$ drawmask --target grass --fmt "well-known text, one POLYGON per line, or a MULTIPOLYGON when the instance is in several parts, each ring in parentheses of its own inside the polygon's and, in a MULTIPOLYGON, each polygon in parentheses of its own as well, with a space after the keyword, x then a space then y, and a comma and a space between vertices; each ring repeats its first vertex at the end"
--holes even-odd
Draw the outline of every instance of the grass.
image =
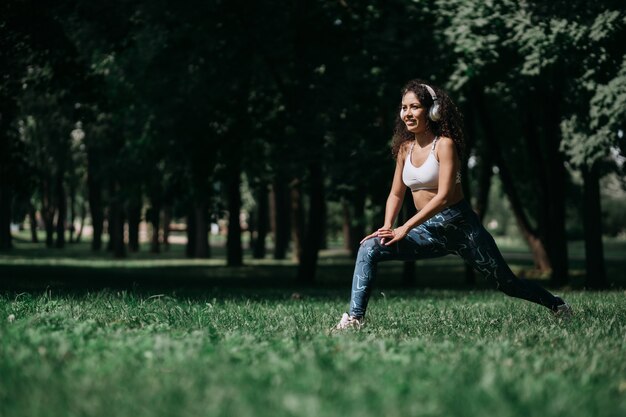
POLYGON ((564 295, 575 306, 577 315, 569 322, 559 322, 541 307, 490 291, 386 290, 384 296, 378 291, 371 301, 366 329, 331 335, 327 331, 347 307, 348 287, 341 290, 310 288, 292 295, 292 289, 230 289, 160 293, 108 290, 76 292, 5 293, 0 296, 0 416, 299 416, 518 416, 626 416, 626 298, 621 291, 597 293, 569 292, 564 295))
MULTIPOLYGON (((577 314, 570 322, 558 322, 544 308, 483 289, 489 285, 478 277, 478 286, 465 286, 463 263, 454 256, 417 262, 417 283, 422 289, 401 289, 402 262, 382 263, 365 330, 330 335, 329 329, 347 308, 353 261, 335 247, 321 253, 316 284, 305 286, 295 283, 296 265, 293 261, 254 260, 246 255, 244 267, 226 268, 224 250, 216 241, 213 260, 186 260, 182 246, 172 245, 170 252, 150 255, 145 248, 123 260, 112 260, 109 252, 91 253, 87 243, 68 245, 63 249, 48 249, 21 239, 17 241, 15 250, 0 255, 0 417, 72 416, 362 416, 475 416, 489 414, 501 416, 626 416, 626 294, 623 290, 626 241, 610 240, 605 243, 606 265, 613 290, 604 292, 572 291, 584 282, 584 248, 578 241, 570 244, 572 285, 562 295, 575 306, 577 314)), ((518 241, 499 240, 499 244, 513 271, 531 277, 532 261, 526 248, 518 241)))

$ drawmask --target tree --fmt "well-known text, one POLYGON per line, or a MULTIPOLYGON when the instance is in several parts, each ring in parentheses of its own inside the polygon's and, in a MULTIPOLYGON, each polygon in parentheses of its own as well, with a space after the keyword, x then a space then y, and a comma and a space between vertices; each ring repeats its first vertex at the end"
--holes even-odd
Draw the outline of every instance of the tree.
MULTIPOLYGON (((443 31, 458 57, 449 84, 453 89, 462 92, 475 110, 474 114, 480 124, 481 140, 486 142, 490 152, 488 157, 499 169, 500 176, 521 230, 534 254, 535 262, 540 269, 551 270, 554 284, 567 283, 567 254, 565 224, 566 183, 571 181, 564 167, 567 158, 561 149, 562 134, 560 124, 572 110, 571 97, 577 97, 577 81, 589 70, 596 67, 596 62, 585 67, 585 55, 594 48, 593 36, 584 33, 597 31, 608 16, 602 14, 603 8, 613 2, 589 6, 581 2, 569 3, 565 8, 563 2, 541 3, 518 3, 506 0, 477 4, 460 0, 441 12, 448 20, 443 31)), ((608 19, 606 26, 616 25, 608 19)))
MULTIPOLYGON (((592 80, 580 85, 587 85, 590 100, 585 102, 589 113, 578 112, 562 122, 561 127, 565 139, 561 147, 570 158, 572 166, 581 170, 583 182, 583 223, 585 238, 586 284, 589 288, 605 288, 607 284, 602 237, 602 214, 599 181, 602 175, 617 168, 611 157, 610 148, 620 148, 619 132, 623 130, 626 123, 626 65, 626 55, 624 55, 618 73, 604 85, 592 80)), ((611 19, 603 19, 605 23, 611 19)))

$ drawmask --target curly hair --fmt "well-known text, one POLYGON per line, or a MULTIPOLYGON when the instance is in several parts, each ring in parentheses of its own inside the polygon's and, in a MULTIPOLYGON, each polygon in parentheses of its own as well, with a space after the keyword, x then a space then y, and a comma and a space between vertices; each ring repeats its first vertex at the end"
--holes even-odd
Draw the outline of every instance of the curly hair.
MULTIPOLYGON (((435 91, 439 104, 442 117, 438 122, 434 122, 427 117, 428 128, 437 136, 443 136, 451 138, 455 143, 459 158, 463 159, 465 148, 465 140, 463 130, 463 118, 457 107, 445 91, 431 84, 428 84, 435 91)), ((405 123, 400 117, 400 112, 398 109, 395 125, 394 132, 391 144, 391 148, 394 159, 397 158, 400 149, 404 142, 414 140, 414 134, 407 130, 405 123)), ((413 92, 424 107, 425 107, 427 112, 433 104, 433 99, 423 84, 427 84, 424 80, 415 79, 408 82, 401 90, 402 96, 409 92, 413 92)))

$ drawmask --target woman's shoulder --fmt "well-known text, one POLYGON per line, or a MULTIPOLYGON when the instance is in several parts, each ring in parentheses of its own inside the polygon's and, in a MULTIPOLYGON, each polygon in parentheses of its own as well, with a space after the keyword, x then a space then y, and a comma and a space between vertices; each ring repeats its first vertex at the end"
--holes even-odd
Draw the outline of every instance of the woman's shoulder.
POLYGON ((406 156, 412 147, 412 146, 414 142, 413 140, 405 140, 407 141, 403 142, 401 149, 401 153, 402 151, 405 158, 406 156))
POLYGON ((443 145, 446 146, 454 146, 454 140, 446 136, 438 136, 437 142, 437 146, 443 145))
POLYGON ((407 141, 402 142, 399 149, 397 157, 398 161, 404 161, 409 151, 411 145, 411 141, 409 140, 405 140, 407 141))
POLYGON ((439 150, 451 150, 455 149, 455 144, 454 140, 448 137, 444 136, 439 136, 437 140, 436 149, 439 150))
POLYGON ((448 137, 444 136, 440 136, 437 141, 436 146, 436 156, 439 161, 441 155, 448 156, 446 155, 454 156, 456 152, 456 146, 454 140, 448 137))

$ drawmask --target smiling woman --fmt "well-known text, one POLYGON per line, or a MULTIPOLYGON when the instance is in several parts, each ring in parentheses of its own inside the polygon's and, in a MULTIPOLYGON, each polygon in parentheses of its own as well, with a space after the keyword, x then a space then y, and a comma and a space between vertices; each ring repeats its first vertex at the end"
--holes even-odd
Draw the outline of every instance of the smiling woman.
POLYGON ((411 80, 402 90, 401 103, 392 144, 392 152, 397 161, 391 189, 386 204, 384 225, 376 231, 363 239, 357 257, 353 278, 350 312, 343 315, 335 329, 339 330, 362 325, 376 272, 377 262, 389 260, 411 260, 440 257, 453 253, 460 256, 493 283, 497 289, 510 296, 524 299, 545 306, 558 316, 565 317, 572 314, 572 309, 562 298, 553 295, 535 283, 517 278, 505 262, 491 235, 487 232, 463 195, 460 172, 461 159, 464 149, 464 139, 460 112, 447 94, 439 88, 428 85, 423 80, 411 80), (402 205, 407 187, 411 190, 417 213, 403 224, 392 228, 402 205))

